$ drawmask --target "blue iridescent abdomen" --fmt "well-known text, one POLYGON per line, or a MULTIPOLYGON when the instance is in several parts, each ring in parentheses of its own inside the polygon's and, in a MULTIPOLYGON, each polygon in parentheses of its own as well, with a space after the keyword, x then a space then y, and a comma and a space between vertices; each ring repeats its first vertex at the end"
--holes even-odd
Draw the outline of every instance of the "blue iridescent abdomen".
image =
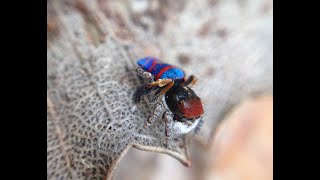
POLYGON ((137 61, 137 64, 144 70, 151 73, 154 77, 155 80, 162 79, 183 79, 185 76, 184 72, 180 69, 176 67, 169 64, 159 63, 161 62, 157 59, 153 57, 146 57, 137 61))

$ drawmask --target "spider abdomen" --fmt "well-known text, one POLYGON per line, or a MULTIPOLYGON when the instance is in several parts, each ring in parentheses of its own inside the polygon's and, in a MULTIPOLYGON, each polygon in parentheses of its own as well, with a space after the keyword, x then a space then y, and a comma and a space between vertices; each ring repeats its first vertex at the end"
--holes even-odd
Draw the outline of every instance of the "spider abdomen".
POLYGON ((137 64, 144 70, 151 73, 154 77, 155 80, 162 79, 184 79, 185 77, 185 73, 179 68, 175 66, 169 64, 161 63, 158 59, 151 57, 146 57, 137 61, 137 64))

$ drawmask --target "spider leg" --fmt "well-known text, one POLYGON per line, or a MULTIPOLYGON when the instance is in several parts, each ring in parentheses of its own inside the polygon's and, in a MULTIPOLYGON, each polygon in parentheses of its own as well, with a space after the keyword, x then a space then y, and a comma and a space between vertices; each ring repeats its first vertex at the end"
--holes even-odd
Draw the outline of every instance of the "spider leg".
POLYGON ((166 92, 170 90, 170 88, 174 85, 174 81, 170 79, 167 81, 167 84, 163 86, 164 87, 155 94, 155 95, 151 100, 151 102, 155 102, 159 101, 166 92))
POLYGON ((148 83, 147 85, 145 85, 138 87, 136 91, 134 93, 132 97, 133 102, 135 103, 139 103, 140 99, 141 101, 142 96, 143 96, 149 93, 156 88, 158 88, 154 86, 150 86, 148 83))
POLYGON ((139 67, 137 67, 136 70, 137 74, 143 77, 144 78, 149 80, 149 82, 154 82, 154 77, 151 73, 146 71, 139 67))
POLYGON ((194 86, 197 82, 198 80, 194 75, 190 75, 192 76, 188 76, 190 77, 181 85, 186 86, 190 85, 190 87, 194 86))
POLYGON ((157 103, 155 106, 155 108, 153 112, 149 117, 145 123, 143 127, 144 130, 147 126, 148 126, 152 124, 157 118, 159 116, 163 106, 162 103, 157 103))
POLYGON ((166 140, 166 144, 168 144, 168 141, 171 139, 173 126, 173 115, 170 111, 166 111, 163 115, 163 119, 165 120, 165 132, 166 140))
POLYGON ((159 80, 149 83, 149 86, 156 86, 163 87, 169 84, 170 83, 174 82, 173 81, 172 79, 157 79, 159 80))
MULTIPOLYGON (((164 87, 165 88, 158 93, 160 93, 160 95, 162 95, 168 91, 173 85, 173 80, 171 79, 157 79, 159 80, 150 83, 146 85, 142 86, 137 89, 133 95, 132 100, 135 102, 133 103, 138 103, 140 101, 141 97, 147 94, 153 90, 155 89, 164 87), (167 87, 166 87, 165 86, 169 85, 168 89, 167 87)), ((155 102, 156 98, 152 98, 151 102, 155 102)), ((160 96, 155 95, 158 97, 160 96)))

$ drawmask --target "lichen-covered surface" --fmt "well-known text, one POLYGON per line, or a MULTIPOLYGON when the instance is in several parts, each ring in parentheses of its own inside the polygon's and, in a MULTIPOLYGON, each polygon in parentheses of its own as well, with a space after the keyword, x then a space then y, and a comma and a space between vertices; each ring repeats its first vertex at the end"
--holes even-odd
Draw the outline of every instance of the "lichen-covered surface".
POLYGON ((134 89, 143 83, 134 72, 135 60, 148 55, 153 55, 167 62, 179 66, 185 70, 188 75, 193 74, 199 78, 198 84, 192 89, 203 99, 205 110, 205 123, 198 137, 193 138, 204 144, 211 141, 216 125, 229 111, 234 106, 246 97, 263 93, 272 93, 272 60, 272 1, 207 1, 203 0, 195 1, 150 1, 140 0, 128 1, 86 0, 66 0, 64 1, 48 1, 47 10, 48 14, 47 39, 47 111, 47 179, 111 179, 114 170, 121 159, 132 146, 138 149, 169 154, 188 167, 191 162, 188 152, 188 142, 192 140, 191 136, 174 137, 167 147, 164 143, 164 121, 158 120, 149 128, 141 132, 139 130, 153 109, 146 98, 141 104, 135 106, 131 100, 134 89))

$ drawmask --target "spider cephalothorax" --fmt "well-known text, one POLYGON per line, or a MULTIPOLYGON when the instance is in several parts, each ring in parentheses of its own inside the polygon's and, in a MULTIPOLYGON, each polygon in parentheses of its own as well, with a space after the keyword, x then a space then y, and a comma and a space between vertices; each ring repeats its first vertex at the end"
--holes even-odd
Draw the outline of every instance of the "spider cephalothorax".
POLYGON ((138 63, 137 73, 142 76, 150 80, 149 84, 139 87, 135 92, 133 96, 133 100, 136 104, 140 101, 141 97, 153 91, 155 91, 152 101, 156 103, 153 113, 149 117, 143 127, 144 128, 152 123, 161 113, 164 107, 163 119, 165 120, 165 133, 167 141, 171 137, 172 131, 178 134, 184 134, 189 132, 193 129, 198 126, 199 122, 202 121, 202 116, 204 112, 201 100, 189 86, 194 84, 198 80, 192 75, 187 79, 185 79, 185 75, 182 70, 172 65, 161 63, 158 59, 151 57, 148 57, 138 60, 137 65, 138 63))

